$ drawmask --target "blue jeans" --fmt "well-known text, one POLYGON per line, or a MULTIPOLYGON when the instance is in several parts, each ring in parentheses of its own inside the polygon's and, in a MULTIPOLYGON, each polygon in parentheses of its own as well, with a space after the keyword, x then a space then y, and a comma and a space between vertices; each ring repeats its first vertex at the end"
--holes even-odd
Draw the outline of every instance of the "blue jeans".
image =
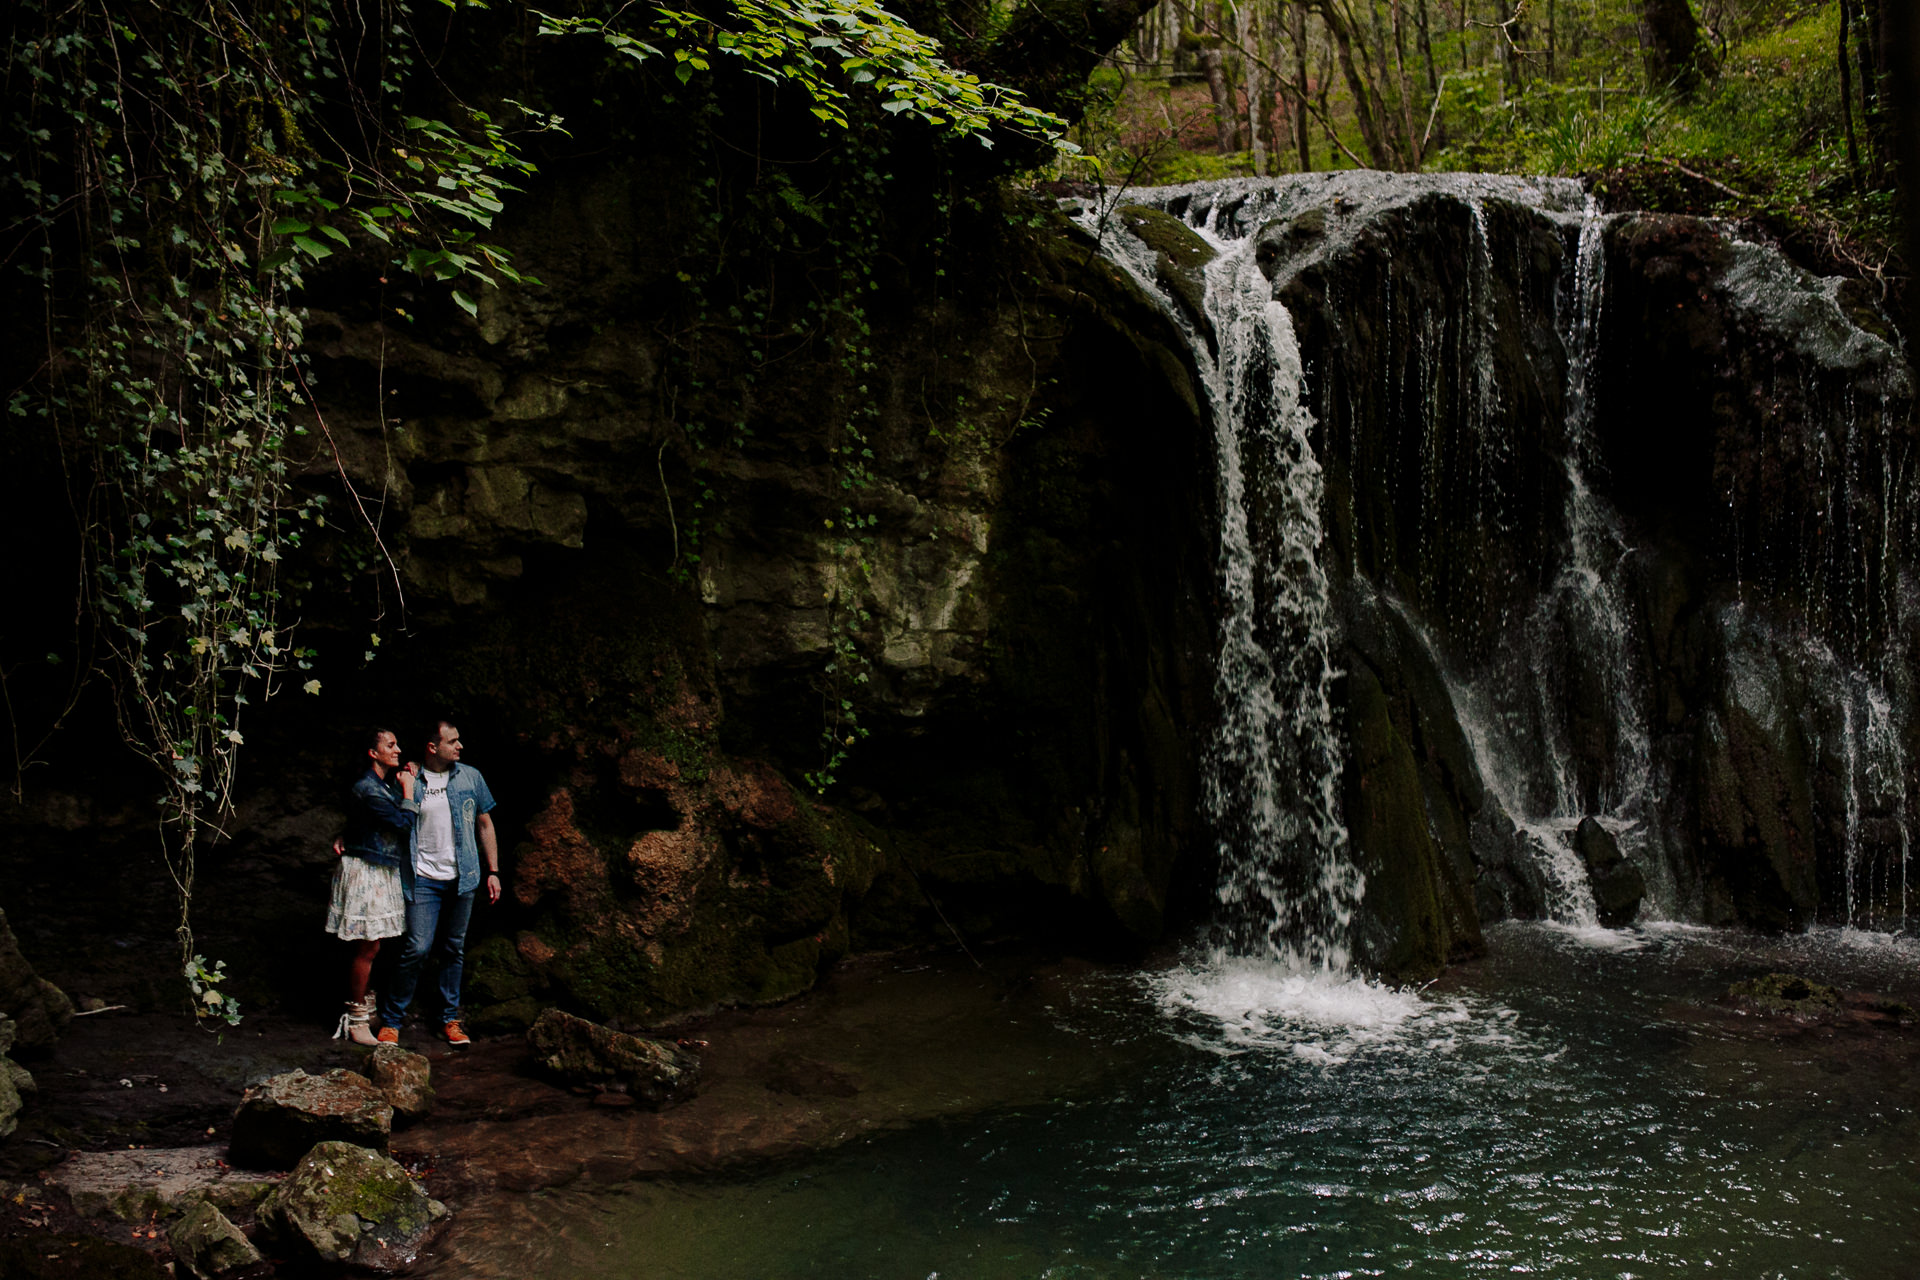
POLYGON ((457 893, 457 879, 437 880, 415 875, 412 901, 408 904, 407 927, 401 953, 380 1000, 381 1025, 398 1028, 414 996, 420 973, 430 951, 437 951, 443 1023, 458 1020, 465 942, 475 893, 457 893))

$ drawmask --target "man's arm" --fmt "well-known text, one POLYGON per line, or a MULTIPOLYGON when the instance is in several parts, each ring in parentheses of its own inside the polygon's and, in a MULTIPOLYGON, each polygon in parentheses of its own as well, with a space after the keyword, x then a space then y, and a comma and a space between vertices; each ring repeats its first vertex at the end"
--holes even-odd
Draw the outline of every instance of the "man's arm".
POLYGON ((476 832, 480 849, 487 867, 486 887, 490 903, 497 903, 501 894, 501 883, 498 870, 499 864, 495 828, 489 813, 480 813, 476 819, 476 832))

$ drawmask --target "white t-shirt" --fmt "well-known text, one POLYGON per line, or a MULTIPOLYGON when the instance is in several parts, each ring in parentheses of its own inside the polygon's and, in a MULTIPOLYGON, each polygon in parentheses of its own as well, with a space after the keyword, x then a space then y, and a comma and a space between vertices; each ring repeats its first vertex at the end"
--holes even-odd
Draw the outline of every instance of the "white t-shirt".
POLYGON ((451 769, 441 772, 423 768, 418 776, 420 811, 418 837, 414 859, 414 871, 418 875, 438 880, 454 879, 457 875, 457 863, 448 788, 453 774, 451 769))

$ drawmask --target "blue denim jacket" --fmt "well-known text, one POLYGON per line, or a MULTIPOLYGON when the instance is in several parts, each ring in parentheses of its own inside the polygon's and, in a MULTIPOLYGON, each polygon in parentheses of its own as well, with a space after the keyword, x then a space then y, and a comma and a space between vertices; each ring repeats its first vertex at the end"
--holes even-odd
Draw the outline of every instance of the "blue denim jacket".
POLYGON ((410 862, 411 835, 418 813, 418 802, 403 797, 397 773, 383 780, 370 766, 349 792, 343 843, 346 852, 378 866, 401 867, 410 862))
MULTIPOLYGON (((496 805, 482 774, 472 767, 455 762, 448 784, 448 798, 455 846, 457 874, 456 893, 465 894, 475 891, 481 883, 482 876, 476 836, 476 822, 478 815, 490 812, 496 805)), ((415 874, 413 856, 409 856, 400 863, 403 893, 408 903, 413 900, 415 874)), ((410 854, 417 851, 419 829, 417 824, 413 827, 409 845, 410 854)))

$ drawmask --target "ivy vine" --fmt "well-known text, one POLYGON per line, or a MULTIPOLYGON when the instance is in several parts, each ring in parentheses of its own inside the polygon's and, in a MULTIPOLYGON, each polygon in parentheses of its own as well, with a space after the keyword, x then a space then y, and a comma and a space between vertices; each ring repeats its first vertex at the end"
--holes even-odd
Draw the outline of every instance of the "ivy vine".
POLYGON ((457 124, 408 112, 405 98, 419 55, 407 4, 305 4, 258 0, 158 0, 114 6, 19 0, 7 49, 10 150, 0 154, 0 179, 25 213, 14 259, 40 289, 46 350, 32 379, 10 396, 9 413, 45 425, 68 460, 87 572, 82 594, 107 663, 123 735, 160 778, 160 836, 178 896, 180 962, 200 1017, 238 1018, 232 997, 215 993, 225 971, 195 953, 191 917, 197 849, 229 814, 248 709, 311 670, 313 652, 297 644, 285 560, 327 518, 328 496, 296 488, 288 457, 291 442, 323 426, 303 345, 305 273, 336 253, 366 245, 390 253, 396 266, 454 285, 453 301, 472 313, 471 288, 522 279, 502 249, 482 239, 514 178, 529 169, 492 116, 454 104, 457 124))

